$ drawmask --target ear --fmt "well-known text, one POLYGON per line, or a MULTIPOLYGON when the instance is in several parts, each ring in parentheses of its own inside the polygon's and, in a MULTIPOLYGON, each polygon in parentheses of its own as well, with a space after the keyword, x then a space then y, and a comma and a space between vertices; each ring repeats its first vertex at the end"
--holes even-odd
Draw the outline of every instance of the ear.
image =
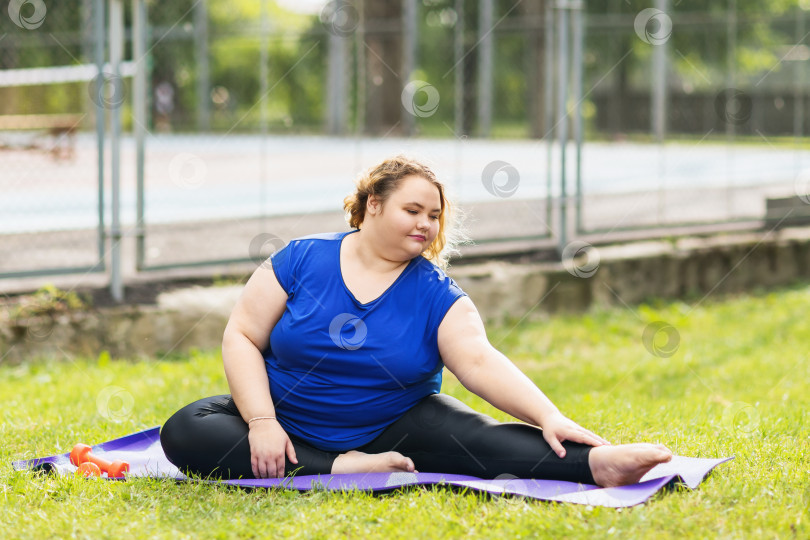
POLYGON ((378 215, 381 211, 382 205, 379 199, 374 195, 370 195, 367 200, 367 204, 366 213, 370 215, 378 215))

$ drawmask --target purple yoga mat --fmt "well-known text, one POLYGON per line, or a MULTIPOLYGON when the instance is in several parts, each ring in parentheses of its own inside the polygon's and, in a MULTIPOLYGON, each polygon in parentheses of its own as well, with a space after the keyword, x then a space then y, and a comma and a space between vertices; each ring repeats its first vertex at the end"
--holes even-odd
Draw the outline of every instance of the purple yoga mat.
MULTIPOLYGON (((681 481, 692 489, 696 488, 713 468, 733 458, 697 458, 674 456, 671 462, 657 466, 650 471, 636 484, 613 488, 599 488, 598 486, 561 481, 528 479, 483 479, 471 476, 439 473, 375 473, 310 475, 279 479, 222 480, 223 484, 247 487, 282 487, 304 491, 315 489, 328 490, 349 490, 356 489, 383 492, 406 486, 440 484, 467 488, 495 495, 516 495, 543 500, 610 507, 626 507, 641 504, 662 488, 675 481, 681 481)), ((160 477, 182 480, 190 480, 166 459, 159 440, 159 427, 150 429, 93 446, 93 452, 110 460, 123 460, 130 464, 129 477, 160 477)), ((47 457, 13 462, 15 470, 42 469, 62 474, 72 474, 77 470, 69 461, 69 453, 47 457)))

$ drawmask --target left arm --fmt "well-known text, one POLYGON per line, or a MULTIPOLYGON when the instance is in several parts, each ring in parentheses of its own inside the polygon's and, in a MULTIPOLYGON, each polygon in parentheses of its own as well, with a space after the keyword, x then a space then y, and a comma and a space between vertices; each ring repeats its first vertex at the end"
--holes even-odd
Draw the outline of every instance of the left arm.
POLYGON ((446 367, 457 377, 464 387, 499 409, 519 419, 542 428, 545 439, 560 457, 564 457, 565 451, 560 442, 567 440, 597 446, 610 443, 566 418, 540 389, 505 356, 492 346, 487 338, 482 320, 469 297, 461 297, 448 311, 438 329, 439 352, 446 367))

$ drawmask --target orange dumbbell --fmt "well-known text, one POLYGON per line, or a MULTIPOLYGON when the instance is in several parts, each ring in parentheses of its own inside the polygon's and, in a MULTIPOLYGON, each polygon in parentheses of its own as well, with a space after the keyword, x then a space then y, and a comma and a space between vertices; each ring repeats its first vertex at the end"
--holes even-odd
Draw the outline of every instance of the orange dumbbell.
POLYGON ((100 477, 102 473, 98 465, 92 462, 87 462, 81 463, 78 467, 76 474, 87 478, 95 476, 96 477, 100 477))
MULTIPOLYGON (((118 460, 109 462, 91 453, 91 447, 84 444, 76 444, 70 454, 70 462, 75 466, 80 467, 85 463, 91 463, 96 465, 100 471, 106 472, 109 478, 123 478, 125 473, 129 471, 129 463, 118 460)), ((89 474, 96 474, 92 467, 88 467, 80 472, 86 476, 89 474)))

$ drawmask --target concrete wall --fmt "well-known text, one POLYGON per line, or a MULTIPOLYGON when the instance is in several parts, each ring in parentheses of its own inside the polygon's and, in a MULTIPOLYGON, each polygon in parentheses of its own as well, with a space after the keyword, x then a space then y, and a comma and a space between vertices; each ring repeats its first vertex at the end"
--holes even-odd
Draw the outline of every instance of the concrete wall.
MULTIPOLYGON (((633 305, 652 298, 683 299, 694 302, 727 294, 781 286, 810 280, 810 228, 796 228, 770 232, 681 239, 671 242, 648 242, 598 247, 574 246, 564 254, 563 263, 510 264, 496 261, 452 267, 449 273, 470 296, 487 322, 494 323, 506 317, 529 318, 541 314, 584 311, 593 306, 633 305)), ((160 358, 170 354, 182 354, 193 348, 204 349, 219 348, 223 331, 231 310, 241 292, 242 286, 204 288, 196 286, 159 295, 157 305, 120 307, 31 318, 12 318, 9 308, 0 309, 0 363, 14 363, 41 356, 58 359, 68 359, 74 356, 96 357, 105 349, 114 357, 136 358, 143 355, 160 358)))
POLYGON ((451 270, 451 274, 474 301, 484 318, 493 321, 509 316, 524 317, 530 310, 545 313, 583 311, 593 306, 635 305, 653 298, 699 300, 703 297, 716 297, 727 294, 751 291, 757 288, 771 288, 810 280, 810 229, 797 229, 768 233, 727 235, 704 238, 685 238, 672 242, 645 242, 596 248, 579 262, 576 258, 564 258, 565 264, 555 263, 512 265, 493 261, 485 264, 451 270))

